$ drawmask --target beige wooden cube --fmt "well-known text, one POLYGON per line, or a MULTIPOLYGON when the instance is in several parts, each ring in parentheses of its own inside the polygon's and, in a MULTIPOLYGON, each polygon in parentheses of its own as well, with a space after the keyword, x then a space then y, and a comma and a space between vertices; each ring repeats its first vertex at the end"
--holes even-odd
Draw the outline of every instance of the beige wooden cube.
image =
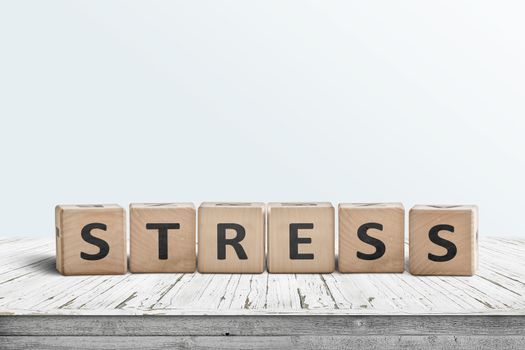
POLYGON ((477 262, 477 248, 478 214, 477 206, 471 205, 416 205, 410 210, 409 219, 409 265, 411 273, 417 275, 461 275, 470 276, 476 274, 477 262))
POLYGON ((193 203, 138 203, 130 205, 130 272, 194 272, 196 267, 196 212, 193 203))
POLYGON ((403 272, 404 268, 404 206, 400 203, 340 203, 339 208, 339 251, 338 268, 340 272, 358 272, 362 273, 375 272, 403 272))
POLYGON ((330 273, 334 271, 335 267, 334 228, 334 208, 331 203, 269 203, 268 208, 268 270, 272 273, 330 273))
POLYGON ((56 231, 56 268, 62 275, 77 275, 124 274, 127 270, 127 256, 125 214, 124 208, 114 204, 96 204, 94 205, 58 205, 55 209, 56 231))
POLYGON ((198 271, 205 273, 260 273, 264 272, 265 236, 265 203, 203 203, 199 208, 198 219, 198 271))

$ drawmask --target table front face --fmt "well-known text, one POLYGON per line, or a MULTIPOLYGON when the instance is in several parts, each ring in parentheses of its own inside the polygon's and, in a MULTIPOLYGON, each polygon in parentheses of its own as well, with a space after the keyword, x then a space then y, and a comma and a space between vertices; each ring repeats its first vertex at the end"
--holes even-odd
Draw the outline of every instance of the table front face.
POLYGON ((470 277, 412 276, 408 272, 387 274, 342 274, 338 272, 327 274, 204 274, 197 273, 179 274, 130 274, 115 276, 62 276, 55 271, 55 245, 52 239, 29 239, 1 238, 0 243, 0 314, 9 315, 43 314, 48 315, 277 315, 359 315, 442 314, 489 315, 494 314, 525 315, 525 270, 522 265, 525 254, 525 241, 487 238, 480 240, 480 265, 477 275, 470 277))

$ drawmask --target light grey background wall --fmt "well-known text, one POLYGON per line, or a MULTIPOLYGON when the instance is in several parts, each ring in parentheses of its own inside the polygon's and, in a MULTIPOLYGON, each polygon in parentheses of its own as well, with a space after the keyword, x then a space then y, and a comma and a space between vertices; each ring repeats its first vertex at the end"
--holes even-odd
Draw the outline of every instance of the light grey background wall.
POLYGON ((116 202, 126 206, 133 201, 290 200, 367 201, 403 201, 408 208, 415 203, 474 203, 480 206, 481 235, 525 236, 524 206, 525 94, 525 4, 521 1, 152 1, 4 1, 0 2, 0 236, 53 234, 53 206, 58 203, 116 202))

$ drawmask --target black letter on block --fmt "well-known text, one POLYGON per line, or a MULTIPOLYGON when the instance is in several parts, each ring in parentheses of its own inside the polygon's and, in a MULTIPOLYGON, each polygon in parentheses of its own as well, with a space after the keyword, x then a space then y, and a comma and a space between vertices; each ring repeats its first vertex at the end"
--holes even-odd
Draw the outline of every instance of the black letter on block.
POLYGON ((291 223, 289 227, 290 233, 290 259, 295 260, 310 260, 314 259, 314 254, 308 253, 298 254, 298 248, 299 244, 309 244, 313 240, 309 237, 303 238, 298 238, 298 229, 314 229, 314 223, 291 223))
POLYGON ((370 229, 376 229, 382 231, 383 229, 383 225, 378 223, 370 222, 372 223, 365 223, 359 227, 357 233, 360 240, 366 243, 375 247, 376 251, 371 254, 363 253, 358 251, 356 256, 360 259, 365 260, 373 260, 381 258, 384 254, 386 249, 385 244, 380 240, 370 236, 366 233, 370 229))
POLYGON ((109 251, 109 246, 107 242, 99 238, 95 237, 90 234, 93 229, 99 229, 105 231, 107 230, 107 225, 100 223, 91 223, 84 226, 81 231, 81 235, 83 239, 87 242, 96 246, 99 248, 99 252, 96 254, 90 254, 82 252, 80 253, 80 257, 85 260, 98 260, 102 259, 108 255, 109 251))
POLYGON ((180 223, 146 223, 146 229, 151 230, 158 230, 158 256, 159 260, 168 260, 168 229, 180 229, 180 223))
POLYGON ((217 226, 217 258, 220 260, 226 260, 226 245, 231 245, 234 249, 237 255, 240 260, 247 260, 248 258, 242 246, 239 242, 243 240, 246 234, 244 227, 238 224, 232 223, 218 223, 217 226), (236 236, 231 239, 226 239, 226 230, 231 229, 236 231, 236 236))
POLYGON ((429 253, 428 255, 428 259, 437 262, 444 262, 448 261, 452 259, 456 256, 457 252, 457 248, 455 244, 443 238, 439 237, 439 231, 446 230, 444 231, 454 232, 454 227, 450 225, 446 225, 442 224, 443 225, 437 225, 431 228, 429 232, 429 239, 434 243, 442 247, 447 249, 447 253, 443 256, 439 256, 429 253))

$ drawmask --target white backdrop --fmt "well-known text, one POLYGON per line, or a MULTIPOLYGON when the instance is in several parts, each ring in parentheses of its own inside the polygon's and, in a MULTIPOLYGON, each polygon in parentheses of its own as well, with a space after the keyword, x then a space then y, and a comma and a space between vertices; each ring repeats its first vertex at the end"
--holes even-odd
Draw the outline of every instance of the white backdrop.
POLYGON ((252 200, 263 201, 402 201, 407 208, 416 203, 472 203, 480 206, 480 235, 525 236, 523 205, 525 173, 525 39, 525 2, 519 1, 195 1, 4 1, 0 2, 0 167, 0 236, 23 235, 53 235, 53 206, 58 203, 115 202, 127 206, 129 202, 154 201, 252 200))

